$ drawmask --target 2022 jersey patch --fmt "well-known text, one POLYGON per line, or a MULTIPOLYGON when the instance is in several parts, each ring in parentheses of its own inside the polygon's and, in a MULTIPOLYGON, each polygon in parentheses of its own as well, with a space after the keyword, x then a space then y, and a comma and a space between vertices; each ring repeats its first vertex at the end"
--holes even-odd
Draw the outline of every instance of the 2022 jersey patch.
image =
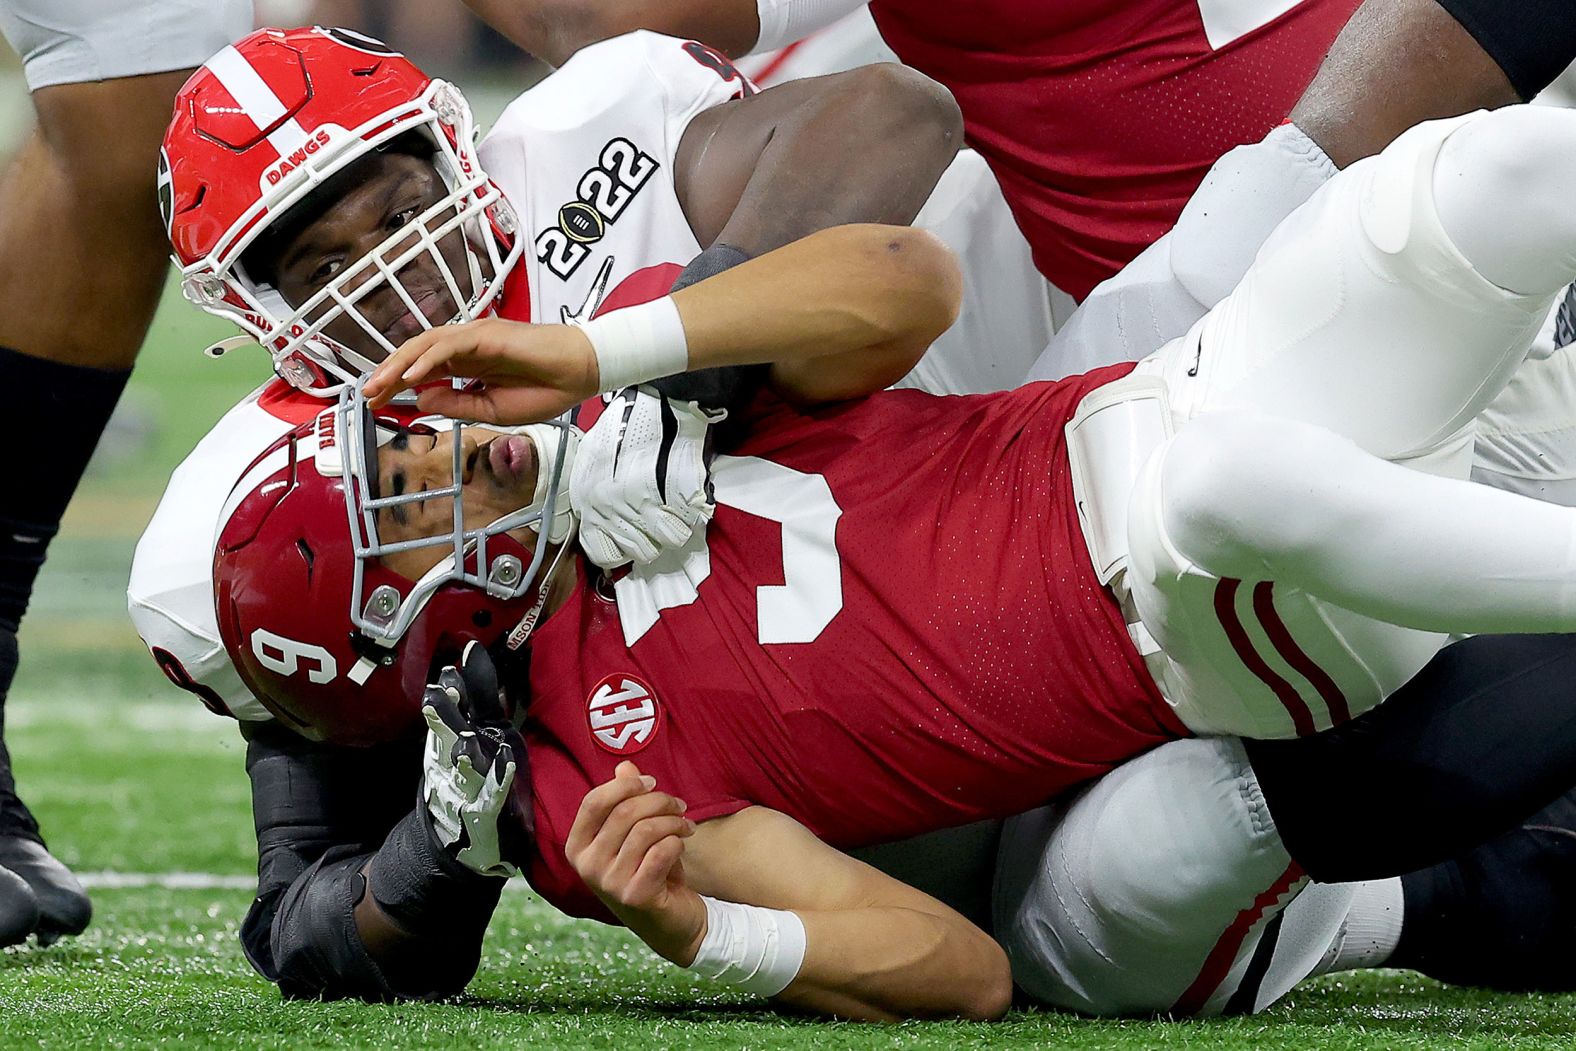
POLYGON ((577 183, 575 198, 559 209, 556 224, 542 231, 535 239, 536 258, 557 278, 568 280, 591 253, 591 247, 606 235, 608 225, 615 223, 660 167, 659 162, 625 137, 611 139, 600 151, 597 164, 582 174, 577 183))

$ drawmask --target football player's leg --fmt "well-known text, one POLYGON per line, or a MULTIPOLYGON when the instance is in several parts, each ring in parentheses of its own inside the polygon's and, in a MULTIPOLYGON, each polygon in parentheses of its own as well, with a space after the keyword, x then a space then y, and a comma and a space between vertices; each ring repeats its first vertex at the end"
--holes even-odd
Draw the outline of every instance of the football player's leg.
POLYGON ((1280 994, 1263 985, 1271 969, 1285 988, 1317 967, 1338 934, 1352 894, 1351 888, 1320 888, 1294 917, 1276 918, 1309 882, 1281 843, 1240 744, 1230 739, 1197 739, 1167 744, 1113 771, 1071 801, 1012 819, 1004 829, 993 899, 996 936, 1010 955, 1016 984, 1042 1003, 1091 1015, 1210 1014, 1258 1008, 1280 994), (1257 966, 1253 963, 1265 938, 1272 942, 1257 966))
POLYGON ((1576 989, 1569 947, 1576 923, 1568 889, 1576 875, 1576 795, 1570 788, 1576 761, 1576 636, 1481 636, 1449 646, 1418 676, 1378 709, 1338 729, 1297 741, 1249 741, 1244 745, 1283 842, 1315 880, 1361 880, 1404 871, 1404 918, 1399 945, 1384 965, 1415 968, 1445 981, 1517 989, 1576 989))
POLYGON ((1418 126, 1381 153, 1339 174, 1275 231, 1241 284, 1183 342, 1162 354, 1175 403, 1184 419, 1217 407, 1252 410, 1308 421, 1349 437, 1370 453, 1392 460, 1421 456, 1450 441, 1494 398, 1526 354, 1559 289, 1576 273, 1576 218, 1560 205, 1576 173, 1576 113, 1535 107, 1518 107, 1418 126))
POLYGON ((1404 919, 1398 944, 1383 965, 1416 970, 1444 982, 1514 991, 1576 992, 1576 959, 1569 950, 1576 931, 1576 908, 1569 891, 1576 874, 1576 792, 1569 793, 1509 832, 1457 858, 1403 877, 1404 919))
MULTIPOLYGON (((11 424, 18 434, 52 434, 48 455, 18 458, 9 481, 14 495, 0 512, 0 631, 12 643, 48 544, 123 387, 152 316, 164 278, 167 252, 155 194, 158 147, 173 96, 188 70, 251 26, 247 0, 152 0, 111 6, 80 0, 10 0, 0 7, 0 26, 22 57, 39 124, 0 185, 6 208, 0 210, 0 387, 12 393, 11 424)), ((8 852, 33 875, 44 904, 43 932, 79 930, 88 918, 87 900, 65 869, 25 844, 39 842, 36 823, 16 796, 6 755, 0 747, 0 865, 8 852)))
POLYGON ((1427 474, 1371 456, 1351 441, 1319 426, 1275 417, 1227 411, 1210 413, 1184 427, 1157 456, 1160 526, 1172 548, 1212 577, 1272 581, 1373 619, 1426 632, 1458 633, 1576 631, 1576 510, 1464 481, 1427 474))
MULTIPOLYGON (((1576 510, 1383 461, 1324 428, 1287 419, 1214 411, 1188 424, 1145 465, 1133 490, 1127 524, 1131 563, 1126 580, 1137 613, 1160 647, 1150 666, 1184 722, 1198 733, 1231 733, 1253 738, 1305 736, 1339 724, 1383 702, 1422 669, 1450 633, 1576 629, 1576 510)), ((1470 435, 1462 436, 1457 459, 1468 460, 1470 435)))

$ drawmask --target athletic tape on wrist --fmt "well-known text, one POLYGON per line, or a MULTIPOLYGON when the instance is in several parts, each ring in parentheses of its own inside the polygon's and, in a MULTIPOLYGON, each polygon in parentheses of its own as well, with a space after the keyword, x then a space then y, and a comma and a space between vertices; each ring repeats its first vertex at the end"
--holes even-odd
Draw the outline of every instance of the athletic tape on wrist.
POLYGON ((688 347, 682 322, 675 304, 669 295, 647 303, 610 312, 583 324, 581 328, 591 343, 598 363, 600 391, 609 392, 686 371, 688 367, 688 347))
POLYGON ((708 922, 707 932, 689 969, 711 979, 754 994, 768 997, 777 995, 793 981, 802 967, 806 946, 805 928, 802 921, 795 913, 718 900, 702 895, 708 922))

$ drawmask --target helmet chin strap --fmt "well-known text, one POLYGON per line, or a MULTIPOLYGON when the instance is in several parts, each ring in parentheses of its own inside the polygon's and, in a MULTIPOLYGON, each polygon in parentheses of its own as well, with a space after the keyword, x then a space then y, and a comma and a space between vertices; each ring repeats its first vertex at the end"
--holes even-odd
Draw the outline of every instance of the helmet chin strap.
POLYGON ((545 424, 535 424, 512 430, 531 441, 537 452, 538 468, 535 489, 528 512, 544 508, 542 519, 528 526, 539 536, 539 541, 558 544, 558 549, 542 575, 536 601, 506 637, 506 647, 515 652, 526 643, 538 624, 547 603, 557 570, 570 546, 569 540, 576 528, 575 515, 570 504, 567 482, 571 474, 579 438, 578 434, 572 431, 564 453, 564 461, 558 474, 561 481, 555 506, 549 514, 545 509, 551 483, 545 466, 548 462, 548 442, 556 443, 562 439, 564 430, 545 424), (550 523, 544 541, 541 526, 542 520, 550 523))
POLYGON ((545 608, 551 589, 556 571, 570 545, 562 542, 542 577, 536 601, 506 637, 506 647, 511 651, 517 651, 526 643, 537 625, 545 608))

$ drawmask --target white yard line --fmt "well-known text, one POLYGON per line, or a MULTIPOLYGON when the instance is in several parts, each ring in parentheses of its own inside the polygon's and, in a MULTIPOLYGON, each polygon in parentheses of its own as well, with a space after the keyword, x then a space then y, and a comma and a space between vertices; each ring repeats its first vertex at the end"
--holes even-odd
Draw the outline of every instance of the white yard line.
POLYGON ((100 871, 96 872, 78 872, 77 877, 86 889, 137 889, 152 888, 190 890, 256 890, 257 877, 248 875, 226 875, 199 872, 133 873, 100 871))
MULTIPOLYGON (((138 873, 133 872, 97 871, 76 873, 78 880, 89 890, 145 889, 151 888, 181 890, 237 890, 254 891, 257 886, 256 876, 197 872, 138 873)), ((528 891, 529 887, 523 879, 514 879, 505 885, 505 891, 528 891)))

